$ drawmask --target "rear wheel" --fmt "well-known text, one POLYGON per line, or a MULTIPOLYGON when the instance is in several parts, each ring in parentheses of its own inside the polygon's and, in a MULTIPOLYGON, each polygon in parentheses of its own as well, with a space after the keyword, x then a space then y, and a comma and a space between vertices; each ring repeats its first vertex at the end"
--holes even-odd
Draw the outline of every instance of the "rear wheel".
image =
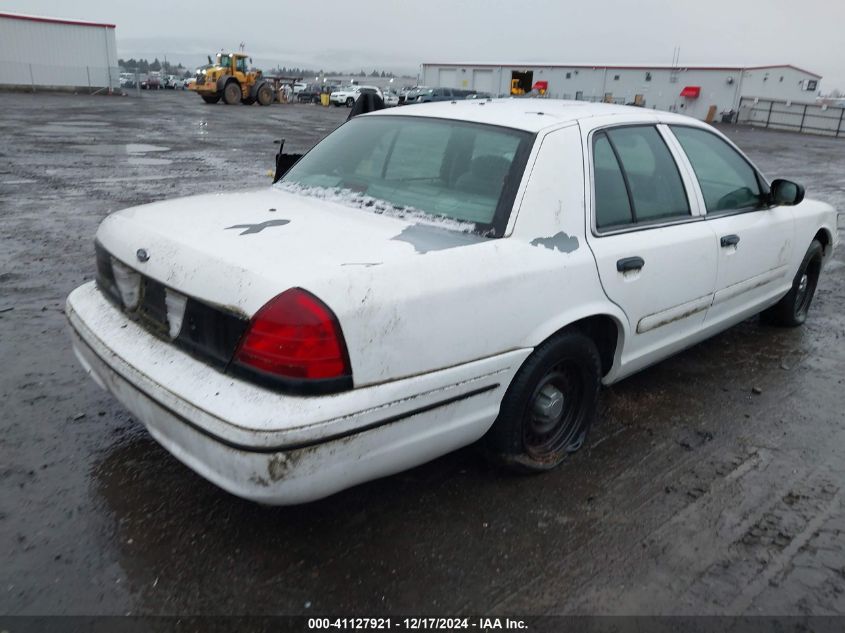
POLYGON ((559 465, 568 454, 579 449, 584 441, 595 414, 601 378, 601 361, 595 342, 575 330, 560 332, 536 348, 516 374, 503 399, 499 415, 485 438, 486 446, 496 460, 513 469, 523 472, 535 472, 549 470, 559 465))
POLYGON ((813 240, 804 257, 789 292, 775 305, 763 312, 761 316, 764 322, 787 327, 794 327, 802 325, 805 321, 816 289, 821 270, 823 254, 823 248, 819 240, 813 240))
POLYGON ((271 104, 273 100, 273 92, 269 85, 263 83, 259 88, 257 92, 257 100, 260 106, 267 106, 271 104))
POLYGON ((211 104, 215 104, 219 102, 220 98, 220 97, 219 93, 214 95, 201 95, 202 98, 204 102, 211 104))
POLYGON ((233 105, 242 101, 242 94, 240 86, 236 81, 231 81, 225 85, 223 94, 223 98, 226 104, 233 105))

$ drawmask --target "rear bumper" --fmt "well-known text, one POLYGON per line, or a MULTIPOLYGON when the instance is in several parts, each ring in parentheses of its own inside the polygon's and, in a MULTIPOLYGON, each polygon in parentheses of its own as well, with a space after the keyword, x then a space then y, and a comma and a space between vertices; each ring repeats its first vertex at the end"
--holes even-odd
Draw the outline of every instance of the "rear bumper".
POLYGON ((530 350, 521 350, 437 372, 329 396, 297 397, 280 394, 235 379, 207 366, 137 326, 103 298, 92 283, 75 290, 68 299, 67 314, 73 329, 73 349, 86 371, 146 425, 151 435, 178 459, 204 477, 237 496, 269 504, 293 504, 315 500, 351 486, 410 468, 479 439, 497 416, 499 404, 514 373, 530 350))

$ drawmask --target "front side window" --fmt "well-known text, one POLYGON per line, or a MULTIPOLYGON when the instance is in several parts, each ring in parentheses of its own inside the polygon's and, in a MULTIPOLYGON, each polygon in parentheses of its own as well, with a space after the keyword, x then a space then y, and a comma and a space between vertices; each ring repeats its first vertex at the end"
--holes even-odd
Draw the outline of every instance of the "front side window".
POLYGON ((764 202, 756 172, 746 160, 730 145, 716 135, 701 129, 681 126, 671 126, 672 131, 680 143, 692 166, 701 188, 707 212, 712 213, 725 212, 758 207, 764 202))
POLYGON ((247 71, 247 67, 246 58, 240 57, 242 58, 237 58, 236 62, 236 66, 237 70, 244 73, 247 71))
POLYGON ((626 224, 656 223, 689 217, 690 210, 685 190, 675 161, 657 129, 652 126, 628 126, 603 131, 594 136, 594 149, 596 220, 597 229, 617 228, 626 224))
POLYGON ((354 118, 327 137, 287 172, 280 182, 282 186, 293 186, 305 196, 311 190, 330 190, 358 206, 391 212, 416 212, 433 217, 472 223, 478 233, 499 236, 503 233, 534 137, 528 132, 468 122, 410 116, 383 115, 354 118))

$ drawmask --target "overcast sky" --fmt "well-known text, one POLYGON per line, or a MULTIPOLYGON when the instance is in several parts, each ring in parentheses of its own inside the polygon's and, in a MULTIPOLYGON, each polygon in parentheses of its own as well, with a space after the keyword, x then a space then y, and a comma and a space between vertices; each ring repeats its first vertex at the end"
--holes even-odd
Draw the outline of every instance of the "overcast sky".
POLYGON ((845 2, 841 0, 602 0, 579 2, 527 0, 345 0, 261 0, 221 3, 208 0, 73 0, 0 0, 0 10, 116 23, 119 57, 162 57, 194 66, 204 61, 206 53, 235 48, 243 41, 258 66, 302 66, 353 71, 376 68, 416 74, 422 61, 445 61, 625 63, 671 63, 673 46, 681 46, 681 64, 727 64, 748 65, 789 63, 823 75, 822 90, 845 89, 845 2))

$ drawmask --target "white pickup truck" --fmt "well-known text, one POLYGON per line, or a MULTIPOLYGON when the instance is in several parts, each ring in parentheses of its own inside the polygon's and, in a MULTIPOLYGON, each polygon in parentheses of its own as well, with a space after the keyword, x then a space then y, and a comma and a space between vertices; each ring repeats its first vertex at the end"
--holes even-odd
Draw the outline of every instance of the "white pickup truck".
POLYGON ((524 99, 426 104, 357 116, 329 135, 288 171, 278 184, 263 191, 200 196, 150 204, 110 214, 96 232, 97 279, 74 290, 66 303, 76 354, 93 379, 116 396, 166 449, 190 467, 233 494, 265 503, 288 504, 315 500, 361 482, 395 473, 482 439, 490 455, 513 468, 532 471, 551 469, 582 445, 596 412, 600 389, 758 313, 777 325, 796 326, 805 321, 821 272, 838 242, 837 215, 830 205, 805 198, 802 186, 785 180, 769 181, 728 139, 702 122, 675 114, 606 104, 524 99))

